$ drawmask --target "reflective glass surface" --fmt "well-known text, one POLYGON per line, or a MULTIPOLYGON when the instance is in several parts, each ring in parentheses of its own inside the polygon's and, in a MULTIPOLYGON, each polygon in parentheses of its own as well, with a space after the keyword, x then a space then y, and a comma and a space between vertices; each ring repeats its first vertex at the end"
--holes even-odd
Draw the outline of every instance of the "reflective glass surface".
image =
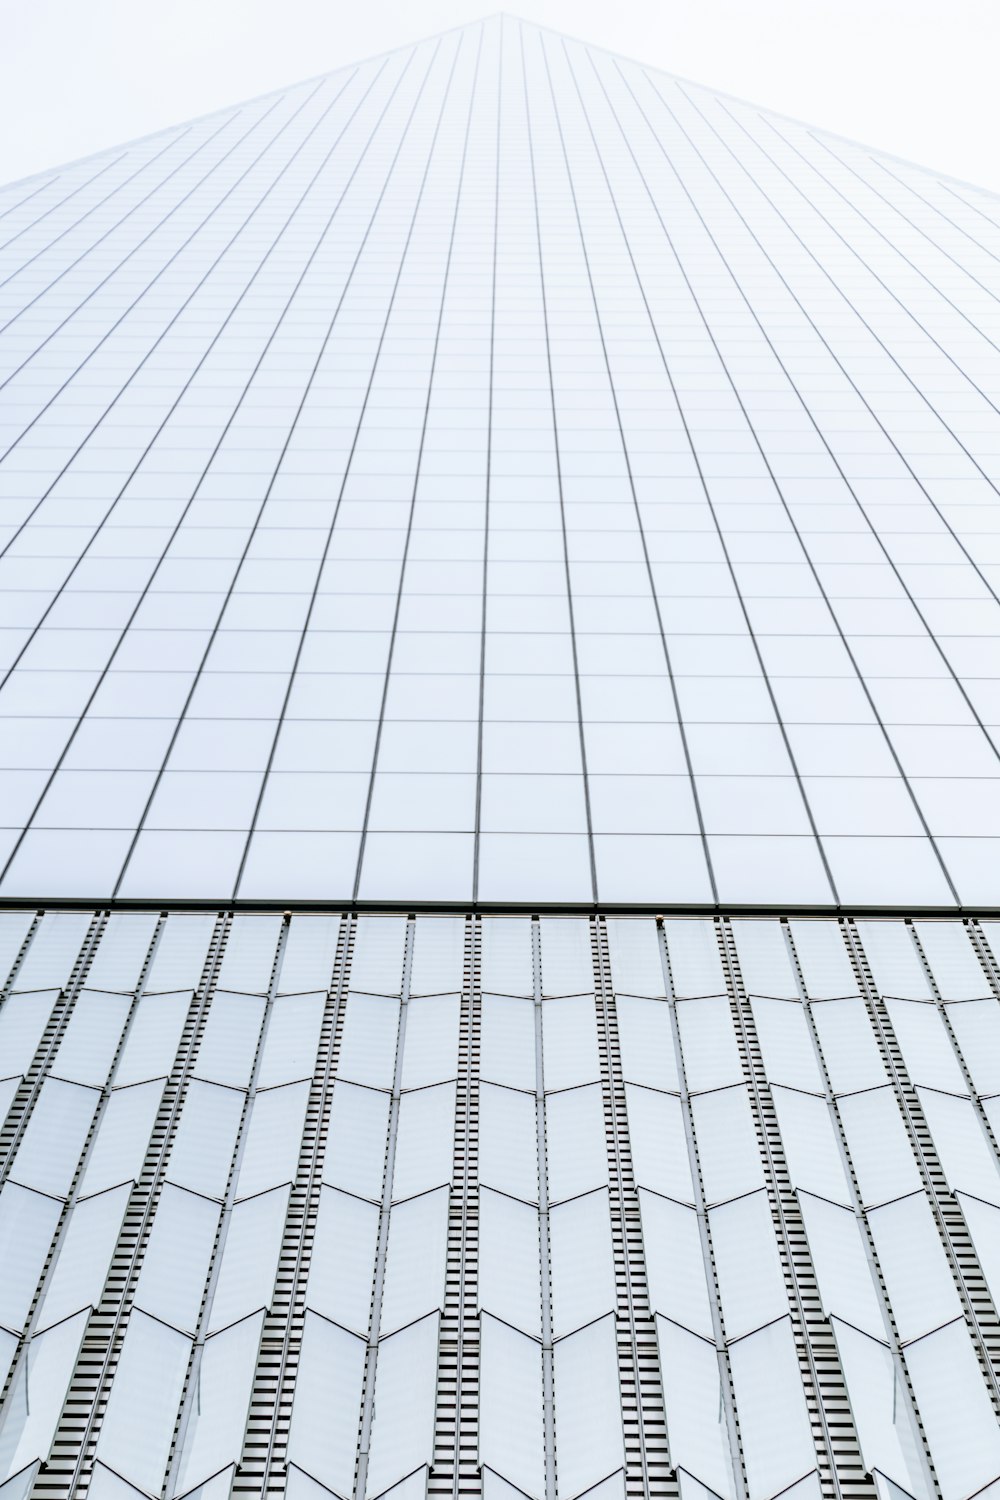
POLYGON ((0 894, 434 900, 995 903, 1000 824, 1000 704, 992 665, 1000 622, 996 503, 999 480, 997 198, 558 35, 498 16, 0 189, 1 621, 0 894))

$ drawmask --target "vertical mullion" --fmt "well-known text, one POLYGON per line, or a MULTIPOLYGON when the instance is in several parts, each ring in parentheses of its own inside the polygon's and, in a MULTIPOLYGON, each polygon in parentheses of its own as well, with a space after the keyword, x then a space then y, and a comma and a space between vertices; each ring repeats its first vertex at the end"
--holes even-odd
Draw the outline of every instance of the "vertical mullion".
POLYGON ((241 1116, 204 1293, 195 1330, 183 1395, 174 1434, 173 1446, 162 1493, 171 1497, 176 1491, 185 1442, 199 1385, 201 1363, 235 1202, 241 1166, 257 1094, 257 1083, 273 1012, 283 954, 288 938, 289 922, 286 918, 281 925, 250 1077, 245 1090, 241 1116))
POLYGON ((412 915, 407 921, 400 1003, 382 1190, 368 1338, 366 1351, 354 1500, 366 1500, 367 1479, 372 1429, 375 1411, 375 1388, 392 1199, 393 1178, 398 1132, 402 1079, 416 923, 412 915))
POLYGON ((613 1240, 620 1235, 621 1252, 616 1267, 616 1331, 621 1383, 624 1396, 623 1337, 635 1387, 637 1454, 630 1464, 626 1447, 626 1486, 645 1498, 670 1494, 663 1471, 667 1441, 659 1350, 653 1314, 649 1304, 643 1234, 629 1138, 616 1003, 611 977, 605 919, 596 917, 592 934, 595 956, 598 1043, 602 1064, 601 1082, 608 1133, 608 1162, 613 1240))
POLYGON ((535 1101, 538 1189, 538 1215, 541 1283, 541 1337, 543 1416, 545 1468, 545 1500, 556 1500, 557 1490, 556 1464, 550 1234, 546 1136, 542 1003, 541 935, 539 919, 532 917, 531 923, 535 1081, 535 1101))
POLYGON ((663 919, 657 916, 656 930, 670 1020, 672 1043, 680 1088, 681 1110, 703 1262, 708 1288, 708 1299, 719 1371, 720 1390, 728 1434, 728 1442, 734 1477, 736 1500, 749 1500, 749 1496, 732 1375, 709 1219, 702 1176, 691 1101, 677 1015, 675 994, 663 919))
MULTIPOLYGON (((409 505, 395 602, 366 797, 352 896, 357 899, 361 882, 396 643, 413 529, 444 314, 448 293, 462 192, 465 183, 471 124, 482 51, 483 30, 480 26, 464 130, 462 151, 449 232, 448 245, 442 281, 420 436, 409 505)), ((450 96, 462 47, 460 42, 455 49, 440 112, 435 127, 419 192, 386 318, 383 334, 388 327, 398 286, 402 278, 423 195, 434 161, 441 125, 450 96)))
POLYGON ((251 1413, 241 1469, 247 1480, 236 1476, 235 1491, 269 1494, 283 1468, 306 1306, 306 1293, 322 1185, 322 1173, 329 1136, 329 1120, 345 1007, 355 918, 342 916, 333 973, 330 977, 308 1107, 306 1131, 282 1241, 278 1268, 291 1257, 292 1267, 280 1307, 272 1307, 265 1322, 251 1402, 251 1413), (257 1425, 253 1408, 262 1407, 266 1417, 266 1443, 262 1459, 249 1443, 257 1425), (280 1341, 275 1371, 269 1374, 272 1341, 280 1341), (309 1121, 313 1121, 314 1140, 308 1144, 309 1121), (301 1197, 301 1213, 296 1215, 296 1197, 301 1197))
MULTIPOLYGON (((755 1024, 741 975, 731 927, 726 920, 717 924, 716 931, 729 993, 730 1007, 759 1140, 773 1227, 778 1244, 800 1368, 805 1365, 803 1385, 817 1449, 818 1468, 826 1490, 831 1490, 836 1500, 843 1500, 843 1487, 813 1341, 822 1330, 810 1326, 803 1294, 803 1284, 814 1294, 817 1284, 811 1255, 807 1247, 775 1117, 755 1024), (814 1430, 819 1425, 819 1441, 814 1430)), ((860 1465, 860 1453, 856 1433, 850 1432, 852 1450, 860 1465)), ((842 1390, 846 1387, 835 1352, 837 1382, 842 1390)), ((828 1361, 832 1352, 824 1350, 828 1361)))
POLYGON ((527 75, 523 25, 518 22, 521 65, 537 256, 537 270, 544 329, 550 408, 559 499, 560 529, 571 644, 584 800, 586 812, 588 852, 592 899, 597 900, 597 878, 583 711, 565 506, 560 435, 555 391, 546 282, 545 259, 543 250, 531 103, 527 75))

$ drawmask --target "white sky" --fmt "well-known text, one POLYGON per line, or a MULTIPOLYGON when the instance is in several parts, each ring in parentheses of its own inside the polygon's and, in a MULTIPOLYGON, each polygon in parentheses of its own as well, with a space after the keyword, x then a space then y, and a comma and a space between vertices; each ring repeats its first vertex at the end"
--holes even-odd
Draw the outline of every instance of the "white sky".
MULTIPOLYGON (((996 0, 601 0, 515 0, 511 8, 524 17, 1000 192, 1000 3, 996 0)), ((181 0, 0 0, 0 182, 38 171, 490 13, 490 0, 181 0)))

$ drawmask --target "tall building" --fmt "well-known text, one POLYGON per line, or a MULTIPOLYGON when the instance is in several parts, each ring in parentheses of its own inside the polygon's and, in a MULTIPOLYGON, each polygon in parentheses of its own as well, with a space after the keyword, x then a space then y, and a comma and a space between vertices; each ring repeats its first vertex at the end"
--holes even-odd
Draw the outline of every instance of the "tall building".
POLYGON ((1000 198, 515 20, 495 17, 14 185, 0 192, 3 381, 0 978, 0 1500, 285 1496, 292 1500, 517 1500, 965 1500, 1000 1496, 1000 198))

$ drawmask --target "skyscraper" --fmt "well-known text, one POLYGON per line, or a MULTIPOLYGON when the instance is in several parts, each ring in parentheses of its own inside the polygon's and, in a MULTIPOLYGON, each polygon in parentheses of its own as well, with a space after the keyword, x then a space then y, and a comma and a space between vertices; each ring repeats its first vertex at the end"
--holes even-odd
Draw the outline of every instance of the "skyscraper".
POLYGON ((995 663, 1000 624, 1000 199, 519 21, 495 17, 9 187, 0 193, 3 394, 0 976, 0 1500, 257 1495, 711 1500, 958 1500, 1000 1494, 1000 700, 995 663))

